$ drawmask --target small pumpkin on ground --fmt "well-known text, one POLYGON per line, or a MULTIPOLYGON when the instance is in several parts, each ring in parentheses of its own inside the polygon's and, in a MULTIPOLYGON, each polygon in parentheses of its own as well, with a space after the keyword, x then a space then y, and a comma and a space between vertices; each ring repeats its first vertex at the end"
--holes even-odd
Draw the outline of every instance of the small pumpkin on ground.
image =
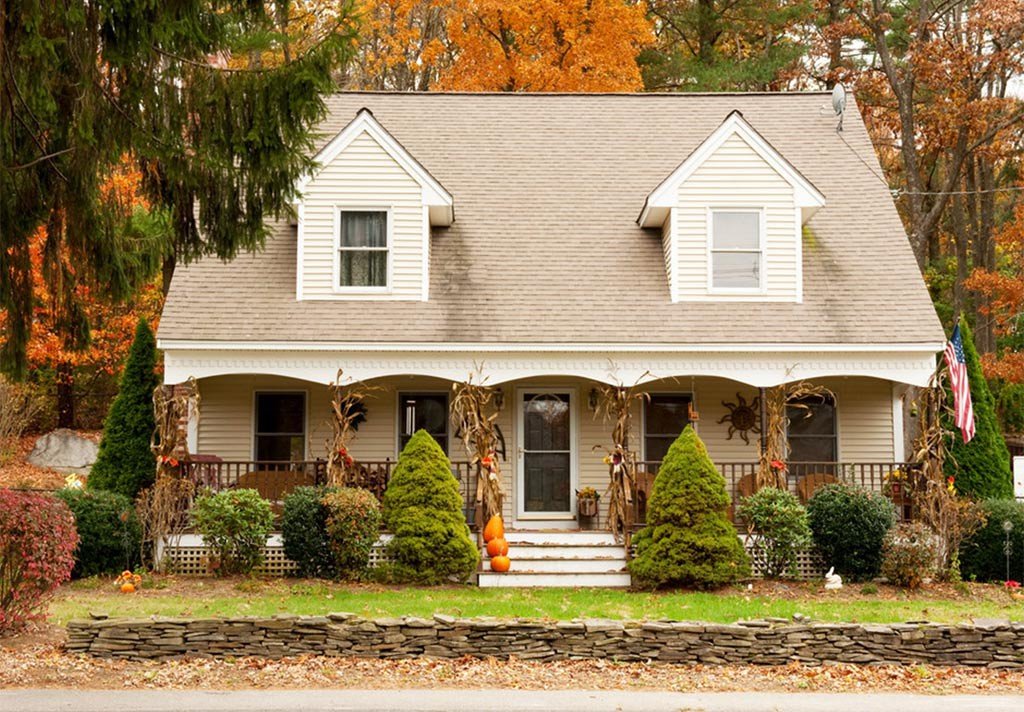
POLYGON ((504 573, 509 571, 511 563, 509 557, 501 555, 503 556, 497 556, 490 559, 490 566, 492 571, 500 573, 504 573))
POLYGON ((502 519, 500 515, 495 515, 487 522, 483 533, 485 542, 489 542, 495 539, 500 539, 504 538, 504 528, 502 519))
POLYGON ((131 583, 122 583, 119 590, 123 593, 134 593, 136 590, 135 586, 131 583))
POLYGON ((503 538, 496 538, 487 542, 487 552, 489 557, 503 556, 507 556, 509 549, 507 541, 503 538))

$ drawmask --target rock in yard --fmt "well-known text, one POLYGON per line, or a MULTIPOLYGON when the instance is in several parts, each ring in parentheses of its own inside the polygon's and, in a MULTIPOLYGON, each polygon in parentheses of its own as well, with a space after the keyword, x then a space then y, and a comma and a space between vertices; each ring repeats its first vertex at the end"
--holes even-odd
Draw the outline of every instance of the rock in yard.
POLYGON ((97 443, 69 429, 58 429, 39 437, 26 461, 30 464, 53 469, 63 473, 88 474, 96 459, 99 447, 97 443))

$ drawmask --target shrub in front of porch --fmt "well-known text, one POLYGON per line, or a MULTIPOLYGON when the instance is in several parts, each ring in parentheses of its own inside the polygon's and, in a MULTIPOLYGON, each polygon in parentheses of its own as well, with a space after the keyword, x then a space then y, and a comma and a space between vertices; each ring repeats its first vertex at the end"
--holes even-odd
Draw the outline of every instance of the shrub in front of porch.
POLYGON ((102 438, 96 460, 91 469, 88 480, 88 488, 114 491, 134 499, 142 489, 152 484, 155 478, 155 459, 149 445, 155 426, 153 407, 153 393, 160 381, 155 373, 156 357, 156 346, 153 334, 145 320, 139 320, 119 386, 118 393, 105 420, 102 438))
POLYGON ((766 578, 776 578, 789 575, 797 576, 797 555, 812 544, 811 534, 806 510, 793 493, 773 487, 765 487, 749 497, 743 499, 738 510, 738 516, 744 523, 752 540, 750 552, 758 571, 766 578))
POLYGON ((273 514, 269 503, 254 489, 233 489, 215 493, 207 492, 197 498, 191 514, 193 524, 211 553, 210 568, 220 575, 235 574, 249 574, 261 563, 268 536, 273 527, 273 514))
POLYGON ((960 549, 961 574, 966 578, 979 581, 1003 581, 1008 578, 1019 581, 1024 580, 1024 502, 1002 499, 991 499, 981 504, 985 520, 984 524, 963 542, 960 549), (1005 548, 1008 539, 1010 548, 1009 576, 1007 578, 1007 556, 1005 548), (1008 535, 1004 528, 1004 522, 1010 522, 1011 527, 1008 535))
POLYGON ((423 429, 413 435, 401 453, 383 497, 383 516, 386 529, 394 535, 388 546, 388 553, 393 562, 387 570, 393 580, 429 584, 442 583, 452 579, 464 582, 475 571, 479 563, 479 552, 470 535, 463 511, 463 501, 448 459, 436 441, 423 429))
POLYGON ((381 513, 378 499, 368 489, 345 487, 324 495, 323 503, 328 512, 326 526, 328 541, 337 573, 344 578, 360 578, 368 568, 371 551, 380 536, 381 513))
POLYGON ((336 577, 337 571, 327 532, 328 509, 322 500, 335 488, 302 486, 295 489, 284 498, 281 525, 284 552, 287 557, 297 564, 297 576, 329 579, 336 577))
POLYGON ((717 588, 749 575, 749 563, 735 529, 727 517, 729 501, 724 479, 708 455, 705 446, 691 426, 687 426, 670 448, 659 468, 648 507, 647 526, 633 538, 637 553, 628 566, 635 585, 641 588, 676 586, 703 589, 717 588))
POLYGON ((132 501, 123 495, 101 490, 93 491, 65 488, 56 492, 56 496, 67 504, 73 515, 79 538, 72 575, 77 578, 134 569, 140 558, 141 528, 132 501))
POLYGON ((883 540, 896 521, 896 511, 891 501, 882 494, 844 483, 836 483, 821 487, 808 502, 808 516, 814 541, 827 566, 834 567, 837 573, 851 580, 869 579, 879 574, 882 561, 883 540))

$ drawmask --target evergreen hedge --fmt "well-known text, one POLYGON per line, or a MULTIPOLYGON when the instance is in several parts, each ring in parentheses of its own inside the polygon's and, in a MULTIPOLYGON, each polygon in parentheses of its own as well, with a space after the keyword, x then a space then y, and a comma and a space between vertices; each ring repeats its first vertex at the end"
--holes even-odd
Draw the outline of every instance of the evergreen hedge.
POLYGON ((103 434, 96 461, 88 475, 88 488, 113 491, 134 499, 141 490, 151 485, 155 478, 155 459, 149 445, 155 426, 153 410, 153 392, 160 382, 155 372, 156 360, 156 346, 153 334, 145 320, 139 320, 121 380, 118 393, 105 420, 103 434))
POLYGON ((961 543, 960 560, 962 576, 967 579, 981 581, 1004 581, 1006 577, 1006 553, 1004 548, 1007 537, 1003 527, 1004 521, 1010 521, 1013 527, 1010 533, 1010 579, 1024 582, 1024 502, 1004 499, 992 499, 981 503, 986 523, 961 543))
POLYGON ((749 574, 749 563, 735 528, 726 515, 730 501, 724 479, 710 458, 703 443, 691 426, 687 426, 670 448, 659 468, 648 507, 647 526, 633 538, 637 553, 628 566, 635 585, 642 588, 673 586, 707 589, 723 586, 749 574))
POLYGON ((323 502, 324 496, 336 489, 320 486, 298 486, 284 498, 281 525, 284 552, 286 556, 297 564, 297 575, 303 577, 336 578, 337 571, 327 532, 328 509, 323 502))
POLYGON ((411 438, 401 453, 383 497, 383 516, 386 529, 394 535, 387 549, 393 562, 390 567, 391 577, 397 581, 436 584, 452 579, 464 582, 478 567, 480 554, 470 535, 463 511, 463 501, 448 459, 436 441, 425 430, 419 430, 411 438))
MULTIPOLYGON (((961 319, 960 324, 975 419, 976 434, 972 440, 965 444, 959 430, 947 414, 944 426, 953 433, 946 462, 946 472, 955 478, 956 489, 960 494, 977 499, 998 498, 1009 498, 1013 496, 1012 476, 1009 452, 999 427, 994 400, 983 373, 970 329, 965 320, 961 319)), ((947 386, 947 404, 953 405, 953 397, 947 386)))
POLYGON ((58 498, 65 502, 73 514, 79 541, 74 553, 75 561, 72 577, 79 578, 134 569, 140 560, 141 528, 131 500, 121 494, 101 490, 89 491, 78 489, 64 488, 55 493, 58 498))
POLYGON ((828 567, 834 567, 837 573, 851 580, 869 579, 878 575, 881 567, 883 544, 886 535, 896 522, 896 510, 891 501, 882 494, 844 483, 828 484, 817 490, 807 504, 808 517, 814 541, 828 567))

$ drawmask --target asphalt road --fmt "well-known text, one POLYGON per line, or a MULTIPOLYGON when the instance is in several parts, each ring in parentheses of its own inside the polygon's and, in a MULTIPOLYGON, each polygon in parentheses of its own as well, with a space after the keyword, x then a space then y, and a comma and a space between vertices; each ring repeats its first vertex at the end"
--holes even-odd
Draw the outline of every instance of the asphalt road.
POLYGON ((12 690, 0 692, 0 712, 110 712, 114 710, 144 710, 148 712, 442 712, 454 710, 477 712, 534 712, 547 709, 559 712, 740 712, 917 712, 927 710, 955 710, 959 712, 1021 710, 1024 698, 1008 696, 936 696, 901 694, 731 693, 690 693, 579 691, 458 690, 402 690, 398 691, 320 690, 239 691, 223 692, 161 690, 129 691, 119 690, 12 690))

